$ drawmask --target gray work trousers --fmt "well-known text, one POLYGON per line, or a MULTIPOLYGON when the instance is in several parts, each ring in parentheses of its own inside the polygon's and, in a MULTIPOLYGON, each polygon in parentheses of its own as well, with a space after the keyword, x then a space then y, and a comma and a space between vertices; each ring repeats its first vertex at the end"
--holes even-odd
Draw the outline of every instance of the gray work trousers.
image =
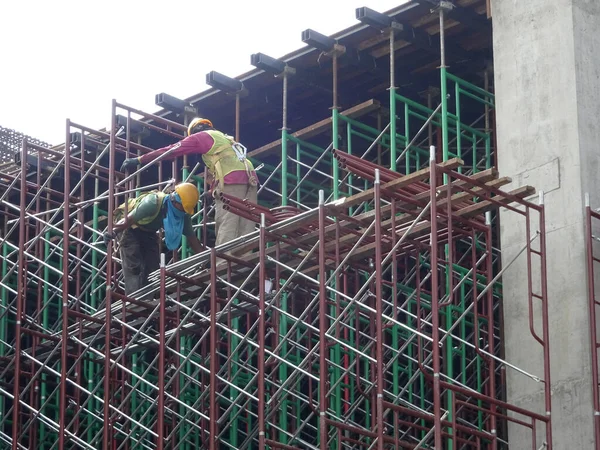
MULTIPOLYGON (((216 198, 215 203, 215 216, 216 238, 215 246, 219 245, 239 237, 250 233, 255 230, 255 222, 241 217, 223 208, 223 202, 216 198)), ((234 196, 241 199, 246 199, 253 203, 257 203, 257 186, 237 184, 225 185, 219 189, 223 193, 234 196)))
POLYGON ((129 296, 131 294, 147 284, 149 274, 159 268, 160 250, 158 236, 156 232, 145 231, 138 228, 129 228, 119 235, 119 243, 125 287, 125 294, 129 296))

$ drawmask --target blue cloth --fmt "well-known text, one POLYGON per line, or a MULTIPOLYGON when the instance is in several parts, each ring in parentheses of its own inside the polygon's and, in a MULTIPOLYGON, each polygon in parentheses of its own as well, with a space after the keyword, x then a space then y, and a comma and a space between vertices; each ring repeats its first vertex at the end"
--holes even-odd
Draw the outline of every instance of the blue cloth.
MULTIPOLYGON (((184 226, 185 212, 178 209, 174 206, 171 200, 171 196, 166 196, 162 203, 167 205, 167 212, 166 216, 163 220, 163 225, 165 233, 165 240, 168 250, 175 250, 179 248, 181 241, 184 226)), ((181 203, 181 198, 177 193, 173 193, 174 199, 180 203, 181 203)))

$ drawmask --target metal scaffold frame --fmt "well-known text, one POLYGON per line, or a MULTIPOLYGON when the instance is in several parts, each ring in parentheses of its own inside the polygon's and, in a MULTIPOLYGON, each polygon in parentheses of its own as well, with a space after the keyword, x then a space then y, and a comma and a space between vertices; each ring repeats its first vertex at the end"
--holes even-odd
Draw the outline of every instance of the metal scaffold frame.
POLYGON ((593 419, 594 423, 595 449, 600 449, 600 400, 599 383, 598 358, 599 339, 598 335, 597 314, 600 303, 596 298, 597 272, 597 265, 600 261, 598 254, 598 226, 600 223, 600 214, 597 210, 593 210, 590 205, 590 199, 589 194, 585 194, 585 218, 586 260, 588 292, 589 322, 592 394, 594 409, 593 419))
MULTIPOLYGON (((147 285, 129 296, 124 295, 120 261, 114 242, 103 243, 103 231, 112 232, 114 207, 144 190, 169 188, 175 181, 189 180, 205 191, 204 176, 184 158, 152 163, 158 167, 156 184, 141 186, 140 175, 149 165, 127 175, 117 171, 119 160, 151 152, 134 128, 135 123, 174 141, 184 137, 186 126, 112 101, 110 130, 100 131, 66 120, 64 148, 46 148, 23 138, 18 170, 0 171, 0 202, 5 220, 0 238, 0 440, 5 448, 138 450, 147 449, 447 449, 508 449, 508 422, 531 431, 531 450, 552 449, 546 247, 543 193, 538 203, 530 200, 536 189, 526 186, 502 190, 512 180, 498 175, 490 112, 494 106, 494 94, 448 72, 444 57, 444 9, 440 9, 441 76, 440 103, 436 108, 429 93, 426 106, 401 94, 394 82, 395 27, 390 26, 390 114, 386 124, 379 114, 377 128, 360 120, 377 106, 373 100, 341 112, 338 100, 338 59, 345 49, 337 44, 325 56, 332 59, 332 120, 292 133, 287 120, 288 77, 294 72, 287 64, 282 74, 283 108, 281 139, 248 153, 258 166, 260 155, 280 146, 281 160, 262 181, 258 195, 275 199, 276 206, 217 193, 225 209, 257 223, 256 231, 211 249, 212 207, 202 202, 192 221, 205 250, 192 256, 184 239, 180 251, 161 254, 160 268, 150 275, 147 285), (531 349, 544 363, 534 371, 525 371, 503 357, 502 276, 518 258, 526 260, 528 277, 527 302, 531 334, 540 346, 531 349), (544 386, 545 410, 532 412, 505 401, 505 371, 512 371, 544 386), (525 218, 524 246, 511 261, 500 261, 497 237, 498 207, 525 218), (464 123, 464 98, 482 110, 474 122, 464 123), (331 131, 329 145, 314 136, 331 131)), ((240 95, 236 95, 235 136, 239 137, 240 95)))

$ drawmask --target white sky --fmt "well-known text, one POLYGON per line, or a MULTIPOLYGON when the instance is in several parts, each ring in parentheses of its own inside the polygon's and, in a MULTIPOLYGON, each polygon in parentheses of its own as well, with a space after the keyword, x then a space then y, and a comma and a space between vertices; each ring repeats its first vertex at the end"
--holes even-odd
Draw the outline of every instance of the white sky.
POLYGON ((0 71, 0 125, 20 131, 53 144, 64 142, 66 118, 93 128, 101 128, 109 124, 112 97, 124 104, 149 112, 158 111, 154 103, 155 94, 165 92, 180 98, 185 98, 206 89, 205 76, 211 69, 234 77, 251 69, 250 54, 260 52, 275 57, 280 57, 303 46, 301 31, 310 28, 328 35, 355 24, 355 8, 365 6, 384 12, 408 0, 214 0, 76 0, 0 0, 0 53, 2 60, 0 71))

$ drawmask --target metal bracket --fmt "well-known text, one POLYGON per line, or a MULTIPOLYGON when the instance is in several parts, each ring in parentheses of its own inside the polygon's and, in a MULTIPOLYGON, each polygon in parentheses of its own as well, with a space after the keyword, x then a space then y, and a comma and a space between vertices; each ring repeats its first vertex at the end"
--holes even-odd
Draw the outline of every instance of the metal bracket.
POLYGON ((223 91, 221 92, 225 92, 225 94, 231 97, 235 97, 239 95, 240 98, 244 98, 248 96, 249 95, 249 91, 247 88, 243 87, 242 88, 242 89, 236 92, 229 92, 223 91))
POLYGON ((327 56, 332 57, 338 57, 342 55, 346 52, 346 47, 343 45, 335 43, 331 51, 323 53, 327 56))
POLYGON ((296 70, 294 67, 288 66, 286 65, 283 71, 279 74, 274 75, 276 79, 277 78, 282 78, 285 76, 292 76, 296 74, 296 70))
POLYGON ((438 6, 435 6, 437 7, 431 9, 430 12, 433 13, 440 9, 444 10, 445 11, 450 11, 455 8, 457 7, 451 1, 447 0, 440 0, 438 6))
POLYGON ((401 23, 394 21, 392 21, 390 27, 386 28, 381 31, 383 33, 396 33, 404 31, 404 25, 401 23))

